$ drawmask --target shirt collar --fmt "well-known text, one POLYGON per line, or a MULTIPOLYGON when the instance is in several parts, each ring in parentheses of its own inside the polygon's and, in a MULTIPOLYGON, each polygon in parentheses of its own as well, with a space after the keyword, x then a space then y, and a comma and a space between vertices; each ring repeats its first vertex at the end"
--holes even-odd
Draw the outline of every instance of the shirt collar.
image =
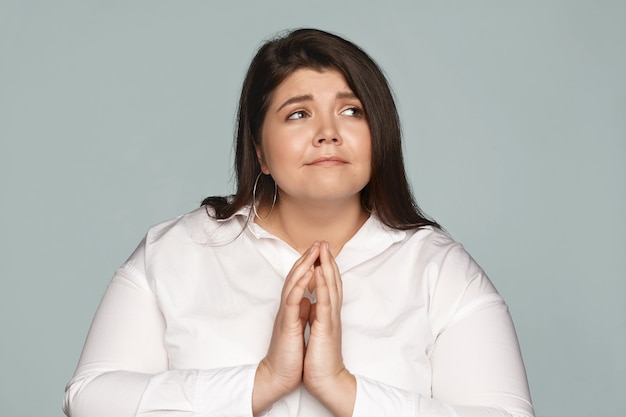
POLYGON ((336 260, 340 270, 342 273, 380 254, 394 244, 405 239, 407 232, 402 230, 393 229, 383 224, 375 213, 372 213, 368 219, 352 238, 344 245, 336 260))
POLYGON ((226 222, 231 220, 236 217, 242 216, 244 217, 251 218, 251 210, 252 210, 251 206, 247 205, 242 207, 237 211, 229 217, 224 219, 217 219, 217 222, 226 222))
MULTIPOLYGON (((393 229, 383 224, 375 213, 372 213, 366 221, 357 232, 344 246, 336 259, 339 268, 342 273, 383 252, 392 245, 403 240, 406 236, 406 231, 393 229)), ((247 217, 247 228, 256 239, 273 239, 281 242, 287 246, 282 240, 269 232, 254 222, 250 206, 246 206, 238 211, 233 216, 243 216, 247 217)))

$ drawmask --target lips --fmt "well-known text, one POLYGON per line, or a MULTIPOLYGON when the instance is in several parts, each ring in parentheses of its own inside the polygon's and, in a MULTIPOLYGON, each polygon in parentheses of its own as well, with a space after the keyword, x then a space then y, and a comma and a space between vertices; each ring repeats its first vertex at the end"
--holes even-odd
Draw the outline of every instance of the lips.
POLYGON ((306 164, 312 166, 337 166, 349 163, 346 160, 336 156, 323 156, 312 161, 306 164))

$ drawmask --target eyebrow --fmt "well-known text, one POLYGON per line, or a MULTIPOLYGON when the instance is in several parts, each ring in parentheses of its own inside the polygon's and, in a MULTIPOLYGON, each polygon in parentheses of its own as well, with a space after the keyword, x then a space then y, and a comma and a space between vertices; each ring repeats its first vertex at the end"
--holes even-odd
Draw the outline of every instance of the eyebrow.
POLYGON ((287 100, 280 105, 276 111, 277 112, 278 112, 283 108, 288 105, 304 102, 313 100, 313 96, 309 94, 305 94, 307 95, 301 95, 292 97, 287 100))
POLYGON ((358 99, 356 95, 351 91, 347 91, 345 92, 339 92, 336 97, 338 99, 358 99))
MULTIPOLYGON (((287 100, 280 105, 276 111, 277 113, 286 106, 293 104, 305 102, 314 100, 313 95, 309 94, 304 94, 306 95, 301 95, 292 97, 287 100)), ((351 91, 346 91, 344 92, 340 92, 336 94, 336 99, 353 99, 357 98, 358 99, 356 95, 351 91)))

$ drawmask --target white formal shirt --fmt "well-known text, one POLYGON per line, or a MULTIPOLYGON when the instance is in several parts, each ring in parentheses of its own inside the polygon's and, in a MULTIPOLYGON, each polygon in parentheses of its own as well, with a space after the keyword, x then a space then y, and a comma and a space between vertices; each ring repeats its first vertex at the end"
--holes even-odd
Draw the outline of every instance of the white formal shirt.
MULTIPOLYGON (((76 372, 66 389, 64 412, 71 417, 167 417, 252 416, 251 399, 256 366, 267 352, 284 280, 300 253, 249 219, 249 207, 227 220, 216 221, 202 208, 151 228, 136 250, 114 275, 95 316, 76 372)), ((344 364, 358 381, 353 417, 407 416, 424 417, 533 417, 525 372, 513 324, 506 305, 487 277, 462 246, 440 231, 430 227, 407 231, 388 229, 373 214, 335 258, 343 281, 342 344, 344 364)), ((332 415, 301 386, 269 408, 265 414, 276 417, 322 417, 332 415)))

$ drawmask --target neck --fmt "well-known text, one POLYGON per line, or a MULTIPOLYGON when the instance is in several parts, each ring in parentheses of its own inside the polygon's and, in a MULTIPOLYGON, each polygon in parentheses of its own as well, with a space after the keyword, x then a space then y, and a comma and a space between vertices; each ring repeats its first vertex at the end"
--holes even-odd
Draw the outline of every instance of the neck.
POLYGON ((281 198, 269 217, 263 220, 258 219, 254 220, 271 233, 282 239, 300 253, 304 253, 315 241, 328 241, 332 253, 335 257, 347 242, 359 229, 365 222, 370 215, 361 206, 360 199, 358 195, 348 201, 331 203, 323 202, 298 202, 287 199, 281 198))

